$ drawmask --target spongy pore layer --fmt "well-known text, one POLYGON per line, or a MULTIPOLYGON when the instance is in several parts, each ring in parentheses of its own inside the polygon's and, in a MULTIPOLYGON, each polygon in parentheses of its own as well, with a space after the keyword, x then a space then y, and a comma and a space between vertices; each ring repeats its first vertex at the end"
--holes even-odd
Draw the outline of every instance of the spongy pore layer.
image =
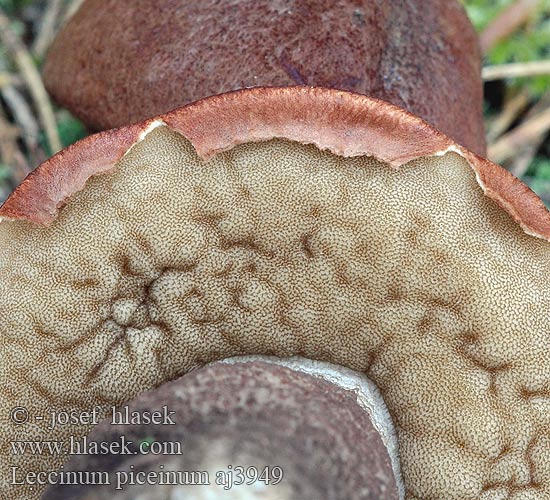
POLYGON ((119 403, 209 361, 242 354, 295 355, 337 363, 365 373, 379 386, 396 427, 407 500, 540 500, 550 498, 550 374, 548 321, 550 253, 549 242, 526 235, 512 219, 482 192, 468 163, 455 153, 414 160, 397 170, 368 157, 342 158, 311 146, 285 140, 243 144, 203 162, 190 142, 167 127, 157 127, 129 151, 110 174, 92 177, 47 228, 23 220, 0 223, 0 329, 2 492, 15 498, 34 497, 28 486, 10 486, 13 464, 19 478, 29 471, 55 469, 64 456, 12 456, 8 442, 17 439, 64 440, 87 433, 87 425, 47 428, 48 422, 16 426, 8 422, 10 408, 22 406, 39 415, 54 409, 84 410, 119 403))

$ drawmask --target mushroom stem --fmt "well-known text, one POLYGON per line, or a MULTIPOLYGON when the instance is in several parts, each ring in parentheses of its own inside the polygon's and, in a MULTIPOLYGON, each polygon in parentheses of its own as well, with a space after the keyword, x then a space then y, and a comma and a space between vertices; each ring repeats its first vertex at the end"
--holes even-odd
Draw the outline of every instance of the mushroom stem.
POLYGON ((379 391, 366 377, 340 367, 299 358, 284 360, 267 357, 233 358, 209 365, 143 394, 123 406, 111 408, 106 419, 94 428, 85 440, 78 442, 82 452, 96 442, 119 443, 125 439, 134 455, 72 455, 64 465, 63 472, 67 476, 85 471, 105 471, 109 480, 98 484, 50 485, 41 500, 96 500, 105 498, 120 500, 140 496, 153 500, 180 495, 193 499, 224 498, 279 500, 319 500, 328 498, 354 500, 404 500, 395 430, 379 391), (132 471, 138 468, 151 476, 150 484, 138 485, 132 483, 132 471), (248 476, 245 484, 239 484, 238 469, 248 476), (149 422, 156 413, 157 424, 149 422))

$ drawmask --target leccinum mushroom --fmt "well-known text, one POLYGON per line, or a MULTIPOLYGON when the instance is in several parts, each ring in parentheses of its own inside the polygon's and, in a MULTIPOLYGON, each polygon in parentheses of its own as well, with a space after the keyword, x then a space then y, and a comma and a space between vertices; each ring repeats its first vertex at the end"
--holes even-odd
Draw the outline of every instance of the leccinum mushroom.
POLYGON ((58 36, 49 53, 44 69, 45 85, 58 102, 67 107, 92 128, 99 129, 116 127, 157 115, 205 97, 245 87, 299 85, 323 86, 353 91, 388 101, 416 114, 476 153, 485 154, 485 140, 482 109, 481 59, 476 34, 461 4, 455 0, 257 0, 135 0, 128 2, 113 0, 86 0, 58 36))
POLYGON ((64 455, 10 455, 10 440, 62 440, 87 433, 90 426, 58 427, 51 431, 33 417, 68 408, 84 410, 128 401, 135 395, 211 361, 243 354, 296 355, 337 364, 365 373, 379 387, 396 428, 406 500, 550 499, 550 408, 549 319, 550 216, 537 196, 505 170, 465 150, 418 118, 382 101, 342 91, 300 88, 253 89, 212 97, 152 120, 87 138, 52 158, 25 180, 0 210, 0 226, 1 404, 2 494, 8 498, 34 498, 29 486, 9 485, 8 466, 18 466, 18 474, 59 467, 64 455), (28 407, 31 421, 18 427, 8 420, 11 408, 28 407))
POLYGON ((349 370, 323 363, 300 359, 284 360, 254 357, 254 360, 240 358, 214 363, 138 396, 136 400, 115 410, 87 436, 87 443, 133 441, 129 448, 137 454, 72 455, 61 471, 67 475, 90 471, 107 471, 111 479, 100 484, 86 484, 85 477, 70 484, 54 484, 47 491, 41 500, 123 500, 139 497, 149 500, 177 499, 202 500, 221 498, 228 500, 399 500, 397 485, 401 488, 396 439, 389 415, 377 390, 366 378, 349 370), (174 425, 129 424, 121 419, 129 415, 142 415, 165 406, 173 413, 174 425), (149 484, 137 484, 132 470, 150 474, 149 484), (240 484, 236 470, 240 465, 246 472, 241 473, 249 484, 240 484), (148 452, 152 446, 155 453, 139 453, 140 446, 145 439, 148 452), (176 476, 187 471, 192 474, 176 476))

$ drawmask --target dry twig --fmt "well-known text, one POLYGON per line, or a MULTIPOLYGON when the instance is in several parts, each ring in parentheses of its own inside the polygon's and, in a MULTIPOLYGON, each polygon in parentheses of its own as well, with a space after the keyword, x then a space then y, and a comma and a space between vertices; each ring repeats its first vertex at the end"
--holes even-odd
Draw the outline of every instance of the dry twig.
POLYGON ((67 9, 64 16, 64 22, 67 22, 77 11, 80 7, 84 1, 85 0, 73 0, 67 7, 67 9))
POLYGON ((7 118, 1 105, 0 108, 0 158, 1 162, 10 167, 12 173, 14 178, 17 183, 21 182, 31 170, 24 156, 18 148, 17 140, 20 134, 19 129, 11 124, 7 118))
POLYGON ((33 42, 32 48, 32 52, 38 59, 42 59, 54 38, 56 33, 60 16, 61 10, 63 6, 63 0, 49 0, 42 16, 39 32, 33 42))
POLYGON ((483 31, 480 35, 480 45, 483 53, 486 54, 500 41, 506 38, 512 34, 519 28, 528 21, 529 17, 535 12, 539 5, 539 0, 517 0, 498 15, 483 31))
MULTIPOLYGON (((543 133, 526 145, 513 157, 508 170, 516 176, 521 177, 526 173, 538 150, 542 144, 545 138, 545 134, 543 133)), ((550 107, 550 93, 545 93, 527 114, 526 119, 528 120, 537 115, 545 109, 550 107)))
POLYGON ((19 130, 9 122, 1 106, 0 107, 0 159, 2 163, 9 165, 13 163, 13 158, 17 149, 17 138, 19 135, 19 130))
POLYGON ((33 113, 24 97, 12 86, 7 86, 1 89, 1 94, 16 122, 22 130, 22 137, 33 164, 36 165, 44 159, 42 155, 38 155, 38 146, 39 126, 34 117, 33 113))
POLYGON ((61 144, 57 130, 55 118, 51 103, 44 87, 40 76, 28 51, 17 35, 12 31, 9 21, 6 15, 0 9, 0 39, 3 43, 19 68, 33 98, 39 116, 52 151, 54 153, 61 149, 61 144))
POLYGON ((500 113, 492 122, 487 133, 487 140, 489 143, 493 142, 509 128, 518 117, 527 107, 529 103, 529 93, 524 89, 512 97, 506 100, 500 113))
POLYGON ((525 121, 503 136, 488 148, 488 157, 493 161, 497 163, 502 163, 515 155, 517 151, 526 145, 532 143, 545 134, 550 130, 550 106, 543 111, 530 119, 525 121))
POLYGON ((484 67, 482 71, 482 78, 486 81, 496 80, 513 77, 528 77, 540 75, 550 75, 550 60, 542 60, 538 61, 504 64, 484 67))
POLYGON ((16 86, 20 86, 22 82, 19 76, 13 73, 7 72, 1 72, 0 70, 0 88, 10 85, 16 86))

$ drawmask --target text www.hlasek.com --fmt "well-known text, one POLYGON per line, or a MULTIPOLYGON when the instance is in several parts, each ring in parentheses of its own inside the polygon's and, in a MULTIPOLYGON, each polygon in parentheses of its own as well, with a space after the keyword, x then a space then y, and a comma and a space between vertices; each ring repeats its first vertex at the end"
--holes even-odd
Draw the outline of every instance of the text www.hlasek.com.
POLYGON ((102 455, 106 454, 129 455, 147 454, 158 455, 182 455, 183 453, 181 442, 174 441, 162 442, 145 440, 137 444, 137 449, 130 448, 135 442, 126 439, 125 436, 120 436, 120 440, 111 442, 101 441, 102 442, 88 441, 87 437, 78 440, 71 436, 68 442, 58 441, 12 441, 10 444, 13 455, 23 455, 27 453, 37 455, 41 455, 48 454, 54 456, 69 454, 70 455, 102 455))

